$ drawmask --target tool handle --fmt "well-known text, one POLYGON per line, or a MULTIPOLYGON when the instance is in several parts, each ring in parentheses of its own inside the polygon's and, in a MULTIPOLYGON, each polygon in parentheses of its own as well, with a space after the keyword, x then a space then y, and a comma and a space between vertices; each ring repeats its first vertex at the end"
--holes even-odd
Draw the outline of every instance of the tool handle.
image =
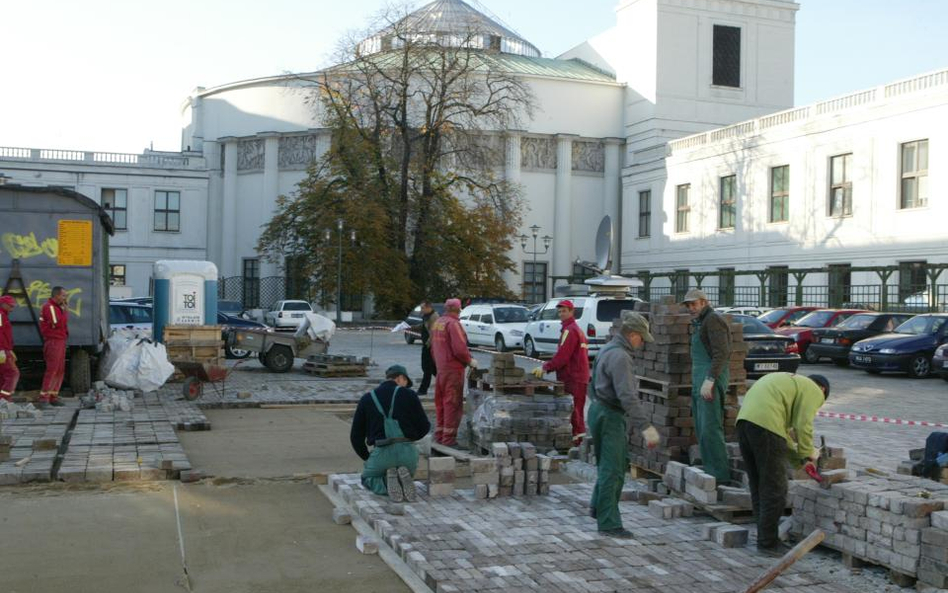
POLYGON ((825 533, 822 530, 818 529, 811 533, 808 537, 801 541, 783 556, 778 563, 759 577, 746 589, 744 593, 756 593, 763 589, 780 575, 785 570, 823 541, 825 537, 825 533))

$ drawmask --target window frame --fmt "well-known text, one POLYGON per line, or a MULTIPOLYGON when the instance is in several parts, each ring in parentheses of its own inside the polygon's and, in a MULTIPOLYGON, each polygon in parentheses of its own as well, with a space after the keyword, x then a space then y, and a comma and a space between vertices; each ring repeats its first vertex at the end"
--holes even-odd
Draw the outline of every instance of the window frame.
MULTIPOLYGON (((245 309, 252 309, 260 307, 260 258, 243 258, 241 268, 242 290, 242 302, 245 309), (248 276, 248 264, 251 264, 250 269, 253 274, 248 276)), ((279 306, 281 312, 286 301, 280 301, 279 306)))
POLYGON ((650 238, 651 216, 651 189, 638 191, 638 231, 637 238, 650 238), (647 209, 643 210, 643 198, 647 209))
POLYGON ((548 300, 547 293, 547 289, 549 278, 549 263, 543 259, 543 261, 523 260, 523 273, 522 277, 523 295, 525 301, 530 302, 531 297, 537 299, 532 304, 542 303, 548 300), (537 282, 537 269, 543 269, 542 281, 537 282), (529 265, 531 281, 527 282, 528 270, 529 265))
POLYGON ((897 206, 899 210, 915 210, 928 207, 928 191, 922 199, 920 195, 920 179, 924 178, 927 182, 929 171, 929 138, 900 143, 899 148, 899 168, 900 172, 898 193, 899 197, 897 206), (910 179, 914 180, 915 198, 915 205, 906 205, 905 182, 910 179), (910 173, 905 171, 905 151, 907 147, 914 147, 913 169, 910 173), (923 143, 925 147, 925 169, 919 169, 919 148, 923 143))
POLYGON ((720 23, 712 24, 711 39, 711 86, 724 89, 742 89, 743 77, 742 67, 743 63, 743 27, 736 25, 732 25, 720 23), (723 63, 723 59, 719 59, 718 46, 718 39, 717 35, 720 30, 723 33, 726 30, 736 30, 737 34, 736 40, 737 44, 736 84, 730 84, 734 81, 723 80, 730 73, 724 71, 726 65, 723 63))
POLYGON ((181 192, 178 190, 158 190, 156 189, 154 193, 153 224, 153 232, 165 232, 172 233, 181 232, 181 192), (176 228, 171 229, 168 221, 171 214, 177 214, 177 223, 176 228), (169 200, 172 195, 175 195, 177 199, 177 208, 172 210, 169 206, 169 200), (164 194, 165 201, 164 208, 159 208, 159 194, 164 194), (164 220, 164 228, 159 228, 158 221, 163 214, 164 220))
POLYGON ((100 191, 100 204, 109 214, 112 220, 115 231, 128 231, 128 192, 127 188, 121 188, 103 187, 100 191), (112 192, 112 206, 106 206, 106 192, 112 192), (117 192, 122 192, 122 196, 124 200, 124 206, 118 208, 117 203, 119 195, 117 192), (120 211, 123 215, 123 221, 121 227, 115 213, 120 211))
POLYGON ((775 166, 770 168, 770 195, 768 211, 768 219, 769 223, 785 223, 789 221, 790 175, 790 168, 789 164, 775 166), (783 189, 777 192, 776 185, 776 175, 777 171, 782 169, 784 171, 783 176, 783 189), (775 217, 775 203, 780 199, 782 206, 781 210, 783 217, 779 219, 775 217))
POLYGON ((676 212, 675 233, 690 233, 690 195, 691 183, 681 184, 676 186, 676 212), (684 203, 682 203, 682 191, 684 194, 684 203))
POLYGON ((732 230, 736 228, 737 212, 737 181, 736 174, 730 174, 728 175, 719 177, 718 200, 718 230, 732 230), (729 200, 725 200, 724 194, 725 184, 728 180, 733 184, 731 188, 731 195, 729 200), (730 226, 725 226, 725 207, 730 208, 731 222, 730 226))
POLYGON ((109 263, 109 286, 127 286, 127 264, 115 264, 109 263), (115 274, 114 271, 117 268, 122 268, 122 272, 121 275, 115 274), (121 278, 122 282, 118 284, 113 281, 118 278, 121 278))
POLYGON ((829 191, 827 209, 827 216, 833 218, 838 218, 851 217, 853 214, 853 188, 851 172, 853 164, 853 152, 847 152, 830 156, 828 170, 829 191), (843 180, 839 183, 834 183, 834 162, 838 159, 842 159, 843 171, 843 180), (842 213, 838 213, 834 211, 834 197, 837 189, 843 190, 843 196, 842 213), (846 196, 848 190, 848 201, 846 196), (846 160, 848 156, 848 164, 846 160), (848 204, 848 212, 846 207, 848 204))

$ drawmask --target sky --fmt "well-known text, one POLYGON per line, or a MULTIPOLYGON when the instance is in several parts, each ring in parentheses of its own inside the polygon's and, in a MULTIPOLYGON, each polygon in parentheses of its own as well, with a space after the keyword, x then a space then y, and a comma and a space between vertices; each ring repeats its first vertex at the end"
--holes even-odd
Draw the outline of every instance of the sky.
MULTIPOLYGON (((0 147, 57 148, 136 153, 152 145, 156 150, 180 150, 181 105, 194 88, 289 72, 310 72, 330 63, 335 44, 348 31, 365 28, 369 18, 388 3, 384 0, 152 0, 35 0, 3 3, 3 28, 0 44, 0 147)), ((799 0, 796 32, 795 105, 802 105, 948 66, 948 0, 799 0)), ((614 25, 616 0, 480 0, 482 5, 551 58, 614 25)))

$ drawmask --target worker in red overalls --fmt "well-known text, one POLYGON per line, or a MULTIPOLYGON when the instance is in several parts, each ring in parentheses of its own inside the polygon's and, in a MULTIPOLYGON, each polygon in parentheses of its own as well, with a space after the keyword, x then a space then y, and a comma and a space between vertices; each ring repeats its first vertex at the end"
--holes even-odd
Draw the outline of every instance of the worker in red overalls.
POLYGON ((557 312, 562 324, 559 345, 554 358, 533 370, 533 374, 540 379, 544 373, 556 371, 557 380, 565 384, 566 391, 572 395, 574 404, 571 421, 574 443, 578 443, 585 434, 584 411, 587 391, 590 375, 588 353, 588 339, 574 319, 574 304, 569 300, 563 300, 557 304, 557 312))
POLYGON ((458 318, 461 308, 460 299, 448 299, 445 303, 445 312, 434 324, 431 331, 431 348, 438 371, 435 388, 436 420, 435 442, 453 447, 457 442, 457 431, 462 417, 463 407, 463 390, 466 366, 477 368, 477 361, 473 359, 467 345, 467 336, 458 318))
POLYGON ((45 409, 48 405, 57 406, 65 405, 59 398, 59 392, 65 373, 65 363, 66 347, 68 336, 68 311, 66 305, 67 297, 64 287, 57 286, 52 289, 51 297, 42 307, 40 318, 40 328, 44 343, 43 352, 46 366, 37 407, 45 409))
POLYGON ((12 401, 12 397, 20 375, 16 362, 14 350, 12 326, 8 315, 16 306, 15 298, 9 295, 5 295, 0 298, 0 400, 12 401))

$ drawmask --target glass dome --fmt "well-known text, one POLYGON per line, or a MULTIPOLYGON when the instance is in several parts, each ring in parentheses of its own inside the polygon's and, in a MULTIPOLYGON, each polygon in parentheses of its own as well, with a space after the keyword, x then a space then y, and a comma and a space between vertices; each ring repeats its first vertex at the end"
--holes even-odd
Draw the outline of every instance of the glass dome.
POLYGON ((359 52, 364 55, 400 47, 405 37, 417 42, 427 42, 447 46, 498 51, 502 53, 531 57, 540 57, 540 50, 508 28, 461 0, 435 0, 410 14, 393 25, 366 39, 359 44, 359 52))

